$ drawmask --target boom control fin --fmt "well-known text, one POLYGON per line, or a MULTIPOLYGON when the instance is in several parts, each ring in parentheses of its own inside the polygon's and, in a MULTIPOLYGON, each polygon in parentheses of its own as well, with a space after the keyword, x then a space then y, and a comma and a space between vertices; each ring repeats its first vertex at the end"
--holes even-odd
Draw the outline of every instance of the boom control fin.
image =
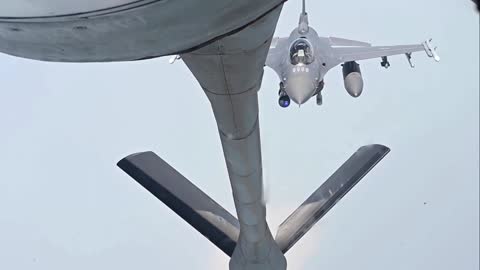
POLYGON ((284 254, 298 241, 339 201, 379 162, 389 153, 390 149, 382 145, 368 145, 361 148, 355 153, 322 185, 296 210, 281 224, 278 231, 275 240, 284 254))
MULTIPOLYGON (((240 231, 240 226, 237 219, 172 167, 151 151, 131 155, 123 159, 118 163, 119 167, 133 178, 146 189, 192 226, 226 254, 231 257, 237 244, 240 231)), ((280 226, 275 240, 281 250, 284 254, 298 241, 341 199, 380 161, 386 156, 390 149, 381 145, 368 145, 361 148, 355 153, 291 215, 280 226)))
POLYGON ((120 168, 133 178, 141 185, 192 226, 226 254, 232 256, 239 234, 239 224, 237 219, 192 183, 159 157, 152 152, 145 152, 131 155, 121 160, 118 164, 120 168))

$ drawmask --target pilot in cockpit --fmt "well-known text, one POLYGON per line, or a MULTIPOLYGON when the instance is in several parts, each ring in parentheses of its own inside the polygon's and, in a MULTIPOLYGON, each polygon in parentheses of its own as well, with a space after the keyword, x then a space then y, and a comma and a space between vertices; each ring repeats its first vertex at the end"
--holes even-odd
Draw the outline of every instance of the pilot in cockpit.
POLYGON ((290 50, 290 55, 291 63, 294 65, 302 64, 307 65, 313 62, 314 59, 313 54, 311 47, 311 46, 307 40, 303 39, 299 39, 293 43, 290 50))

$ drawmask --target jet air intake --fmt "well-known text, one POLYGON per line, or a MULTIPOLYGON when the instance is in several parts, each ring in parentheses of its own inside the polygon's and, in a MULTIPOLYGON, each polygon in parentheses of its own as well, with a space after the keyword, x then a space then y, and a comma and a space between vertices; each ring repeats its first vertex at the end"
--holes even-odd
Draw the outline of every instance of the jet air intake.
POLYGON ((363 90, 363 80, 359 64, 353 61, 351 62, 347 62, 342 65, 343 67, 343 75, 345 88, 350 95, 355 98, 360 96, 363 90))

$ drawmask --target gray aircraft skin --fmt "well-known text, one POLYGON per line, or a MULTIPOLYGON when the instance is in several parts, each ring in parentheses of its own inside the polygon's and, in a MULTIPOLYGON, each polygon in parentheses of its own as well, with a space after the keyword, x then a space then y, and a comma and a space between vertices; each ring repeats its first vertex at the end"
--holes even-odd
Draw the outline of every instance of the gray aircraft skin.
MULTIPOLYGON (((175 1, 153 0, 132 0, 110 1, 92 6, 88 5, 89 1, 55 0, 64 3, 60 10, 51 0, 38 0, 33 7, 28 0, 18 0, 11 7, 9 1, 0 2, 0 52, 15 56, 45 61, 64 62, 95 62, 134 61, 166 55, 179 55, 193 74, 210 102, 221 142, 236 210, 236 218, 153 152, 141 152, 122 159, 117 165, 231 258, 229 264, 230 270, 287 270, 286 253, 389 152, 389 148, 382 145, 370 145, 361 147, 296 210, 280 226, 274 238, 266 221, 267 210, 263 196, 263 182, 258 93, 261 86, 265 63, 276 70, 285 86, 285 92, 301 104, 314 95, 327 70, 343 62, 352 63, 357 60, 389 55, 393 53, 413 52, 422 48, 433 57, 438 57, 428 44, 386 49, 372 52, 367 44, 340 39, 321 39, 309 25, 306 12, 302 12, 299 26, 288 39, 272 39, 285 0, 252 0, 230 1, 227 6, 223 0, 193 0, 175 1), (287 61, 291 43, 304 36, 311 47, 314 59, 306 64, 290 65, 287 61), (337 45, 351 44, 346 48, 335 48, 329 42, 337 45), (356 50, 355 58, 350 58, 352 49, 356 50), (342 49, 346 51, 340 59, 342 49)), ((170 227, 159 228, 159 233, 168 233, 170 227)), ((298 59, 305 62, 305 55, 297 52, 298 59)), ((347 74, 347 78, 358 76, 359 74, 347 74)), ((196 249, 187 242, 185 248, 196 249)), ((158 88, 160 92, 171 90, 158 88)), ((156 114, 150 118, 158 119, 156 114)))
POLYGON ((291 100, 300 106, 308 101, 311 97, 316 96, 317 104, 322 105, 322 91, 324 87, 324 78, 328 71, 343 63, 343 73, 346 91, 353 97, 359 97, 363 89, 363 82, 359 64, 354 61, 376 58, 382 58, 381 66, 389 68, 388 56, 404 54, 412 67, 414 67, 411 58, 413 52, 425 51, 429 57, 433 57, 437 61, 441 60, 429 40, 421 44, 392 46, 373 46, 369 43, 365 42, 333 37, 320 37, 313 27, 309 26, 308 16, 305 6, 305 0, 303 0, 303 7, 298 26, 291 33, 289 37, 283 38, 276 37, 272 41, 266 64, 276 72, 280 79, 279 102, 280 107, 288 107, 291 100))

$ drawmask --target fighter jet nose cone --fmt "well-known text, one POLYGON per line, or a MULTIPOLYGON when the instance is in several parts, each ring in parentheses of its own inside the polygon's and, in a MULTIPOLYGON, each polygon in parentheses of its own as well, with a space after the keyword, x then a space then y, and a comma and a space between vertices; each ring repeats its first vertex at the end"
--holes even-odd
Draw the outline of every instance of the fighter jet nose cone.
POLYGON ((292 101, 299 105, 299 107, 303 104, 308 100, 308 96, 296 95, 292 95, 291 97, 292 101))
POLYGON ((286 85, 286 89, 287 93, 290 97, 296 104, 301 105, 305 103, 312 97, 315 90, 315 89, 314 85, 307 80, 301 79, 297 79, 299 80, 291 80, 287 86, 286 85))
POLYGON ((309 96, 299 95, 294 95, 296 96, 292 96, 292 100, 297 104, 299 105, 299 108, 302 104, 306 103, 306 102, 309 98, 309 96))

